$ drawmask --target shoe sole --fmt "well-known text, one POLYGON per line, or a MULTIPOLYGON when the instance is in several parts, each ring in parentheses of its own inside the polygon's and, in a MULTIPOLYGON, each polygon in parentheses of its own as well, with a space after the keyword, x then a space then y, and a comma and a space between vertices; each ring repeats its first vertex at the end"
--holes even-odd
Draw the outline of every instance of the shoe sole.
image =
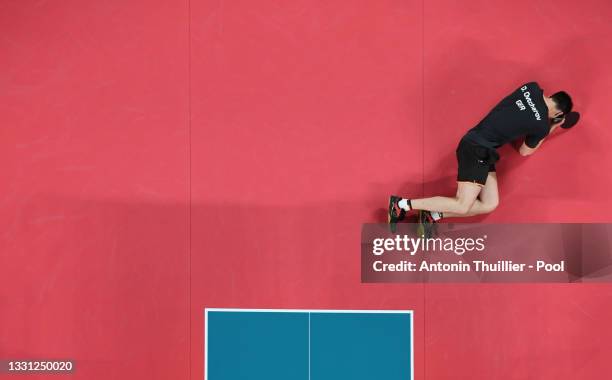
POLYGON ((391 212, 393 196, 390 196, 388 200, 388 204, 387 215, 388 222, 389 224, 394 223, 392 220, 392 212, 391 212))
POLYGON ((397 221, 394 221, 392 220, 391 211, 393 196, 390 196, 388 200, 387 218, 391 233, 395 233, 397 229, 397 221))

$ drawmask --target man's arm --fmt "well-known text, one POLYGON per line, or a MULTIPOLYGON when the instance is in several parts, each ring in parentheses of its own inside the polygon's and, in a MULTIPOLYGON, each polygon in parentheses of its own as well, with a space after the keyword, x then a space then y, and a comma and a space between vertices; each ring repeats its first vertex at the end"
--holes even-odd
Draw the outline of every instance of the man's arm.
POLYGON ((544 140, 543 138, 534 148, 529 147, 525 142, 520 146, 519 150, 519 154, 522 156, 529 156, 533 154, 540 147, 544 140))
MULTIPOLYGON (((521 156, 529 156, 533 154, 542 144, 546 137, 544 137, 539 141, 535 147, 530 147, 527 143, 527 141, 523 142, 519 149, 519 152, 521 156)), ((552 125, 548 134, 549 135, 553 133, 556 128, 562 124, 564 120, 563 119, 557 123, 552 125)))

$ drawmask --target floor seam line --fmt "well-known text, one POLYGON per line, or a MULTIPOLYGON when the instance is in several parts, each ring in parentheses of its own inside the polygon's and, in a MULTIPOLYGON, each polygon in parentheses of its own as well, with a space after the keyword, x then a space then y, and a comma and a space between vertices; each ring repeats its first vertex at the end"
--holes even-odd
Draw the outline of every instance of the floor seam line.
POLYGON ((187 234, 188 238, 187 245, 188 294, 188 300, 187 304, 188 308, 187 316, 188 320, 188 339, 186 339, 188 346, 188 378, 191 380, 192 376, 192 320, 191 316, 192 304, 192 280, 191 276, 192 240, 192 145, 192 138, 191 134, 192 120, 192 85, 191 83, 192 77, 191 26, 191 0, 187 0, 187 34, 188 38, 187 51, 188 52, 187 73, 188 84, 187 89, 187 96, 188 100, 187 111, 188 116, 187 125, 187 138, 188 142, 187 146, 188 154, 187 172, 188 218, 187 234))

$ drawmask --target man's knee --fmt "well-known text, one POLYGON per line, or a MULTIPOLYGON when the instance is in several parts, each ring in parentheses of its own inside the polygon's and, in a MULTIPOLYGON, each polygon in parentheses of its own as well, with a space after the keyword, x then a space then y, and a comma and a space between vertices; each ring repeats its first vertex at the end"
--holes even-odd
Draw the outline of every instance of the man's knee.
POLYGON ((483 209, 484 213, 490 213, 494 211, 498 206, 499 204, 499 200, 497 199, 493 199, 495 200, 490 200, 485 203, 483 203, 483 209))

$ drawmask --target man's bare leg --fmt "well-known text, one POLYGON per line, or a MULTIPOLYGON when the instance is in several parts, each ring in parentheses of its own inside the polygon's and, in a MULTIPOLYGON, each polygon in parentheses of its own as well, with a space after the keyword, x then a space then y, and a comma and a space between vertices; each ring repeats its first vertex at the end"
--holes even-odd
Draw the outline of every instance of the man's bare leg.
POLYGON ((497 176, 495 172, 489 172, 485 185, 482 189, 477 199, 467 214, 458 214, 450 212, 443 213, 444 218, 453 217, 466 217, 489 213, 495 210, 499 202, 499 197, 497 176))
POLYGON ((458 182, 457 192, 455 197, 442 197, 440 196, 427 198, 415 199, 410 200, 412 208, 418 210, 437 211, 445 214, 449 213, 453 215, 465 215, 471 210, 477 200, 477 198, 484 186, 469 182, 458 182))

